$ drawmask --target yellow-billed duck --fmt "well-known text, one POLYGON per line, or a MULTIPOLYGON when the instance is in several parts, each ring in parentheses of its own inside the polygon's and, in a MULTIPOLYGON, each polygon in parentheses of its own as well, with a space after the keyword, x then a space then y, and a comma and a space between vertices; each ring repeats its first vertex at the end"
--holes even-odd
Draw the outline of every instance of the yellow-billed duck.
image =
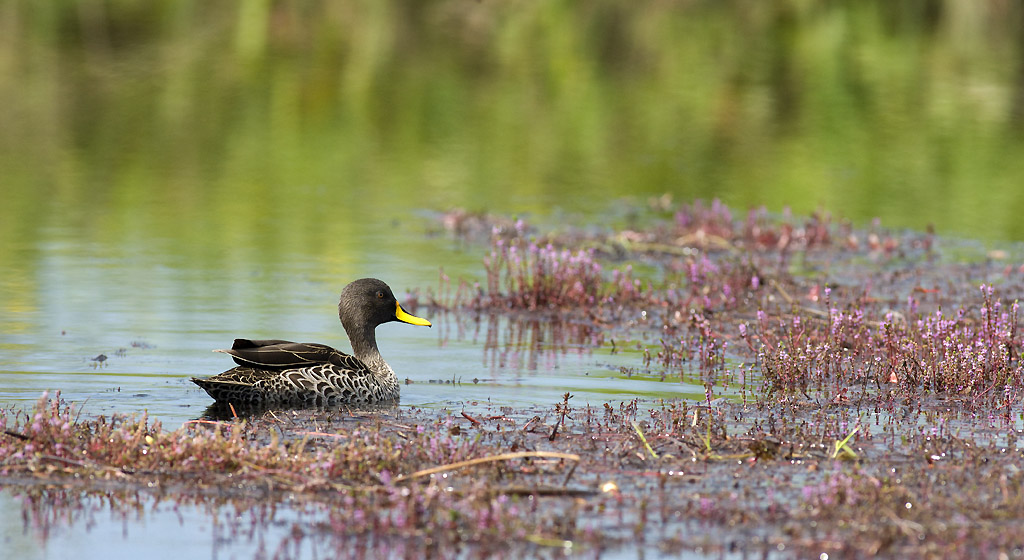
POLYGON ((353 355, 346 354, 326 345, 314 343, 298 343, 281 340, 260 340, 236 339, 231 349, 216 351, 230 354, 238 366, 208 379, 191 379, 219 403, 238 405, 281 406, 317 406, 395 401, 399 398, 399 379, 380 354, 375 337, 375 328, 380 324, 395 321, 430 327, 429 321, 409 314, 403 310, 387 284, 373 277, 353 281, 343 289, 338 306, 340 319, 352 345, 353 355))

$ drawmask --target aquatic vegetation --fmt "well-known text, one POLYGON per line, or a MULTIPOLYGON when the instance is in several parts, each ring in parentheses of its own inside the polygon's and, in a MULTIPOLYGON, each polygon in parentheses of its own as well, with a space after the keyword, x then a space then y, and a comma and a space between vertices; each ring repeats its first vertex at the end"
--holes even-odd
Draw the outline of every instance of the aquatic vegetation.
POLYGON ((978 550, 1004 551, 1015 546, 1015 528, 1024 518, 1024 494, 1012 466, 1021 460, 1014 422, 1000 419, 964 430, 974 416, 929 405, 908 414, 883 415, 842 405, 804 407, 795 402, 760 407, 726 403, 697 404, 678 401, 647 405, 637 400, 598 407, 576 404, 568 393, 550 407, 517 410, 506 407, 456 414, 406 409, 370 414, 341 410, 267 414, 231 422, 195 422, 169 433, 142 417, 79 418, 74 406, 43 398, 32 412, 3 411, 0 445, 0 479, 5 490, 19 497, 29 529, 40 532, 95 509, 95 497, 125 515, 164 502, 176 508, 193 503, 211 516, 231 512, 220 530, 230 540, 259 538, 261 547, 283 558, 298 557, 305 546, 343 557, 392 553, 501 557, 542 554, 550 545, 589 556, 624 546, 715 554, 731 549, 760 554, 782 548, 802 556, 815 554, 916 556, 942 550, 944 557, 967 558, 978 550), (841 441, 857 458, 839 461, 834 452, 841 441), (285 522, 279 543, 262 537, 285 522))
POLYGON ((542 247, 532 243, 516 240, 509 242, 499 238, 495 240, 490 255, 484 259, 484 266, 487 272, 487 285, 483 301, 476 304, 531 310, 561 307, 574 307, 585 308, 595 305, 601 296, 601 265, 595 262, 593 250, 580 249, 573 251, 566 249, 558 250, 549 244, 542 247))
MULTIPOLYGON (((787 213, 774 217, 762 209, 750 210, 743 219, 719 201, 685 203, 674 207, 669 200, 657 199, 647 220, 637 220, 628 231, 544 233, 520 220, 492 228, 489 252, 482 262, 486 279, 477 285, 461 279, 455 291, 443 273, 438 294, 422 302, 442 309, 496 313, 544 313, 545 321, 589 321, 597 332, 626 329, 648 333, 657 343, 643 350, 642 367, 669 376, 700 375, 711 401, 716 386, 727 387, 736 380, 744 389, 757 377, 764 390, 757 398, 766 402, 795 393, 842 403, 855 396, 887 402, 936 393, 959 399, 967 406, 1008 410, 1024 391, 1024 378, 1017 359, 1022 342, 1017 332, 1017 303, 1000 300, 991 282, 977 290, 922 288, 921 283, 962 276, 969 282, 968 264, 944 263, 938 276, 934 233, 893 235, 876 222, 863 231, 823 214, 800 220, 787 213), (638 277, 635 264, 649 271, 638 277)), ((610 337, 594 337, 596 346, 610 337)))
MULTIPOLYGON (((827 250, 849 255, 883 255, 889 258, 914 251, 927 255, 932 249, 932 237, 899 239, 875 226, 870 233, 855 232, 846 224, 835 225, 828 216, 813 216, 798 226, 790 215, 774 220, 764 209, 752 210, 744 221, 733 220, 731 211, 717 200, 706 206, 699 201, 682 205, 670 213, 673 221, 666 223, 653 218, 648 227, 601 233, 567 232, 559 235, 543 234, 520 219, 506 226, 492 225, 489 253, 483 258, 484 281, 459 280, 453 290, 451 279, 442 273, 437 293, 428 288, 423 303, 441 309, 560 311, 585 309, 595 317, 623 308, 682 309, 733 309, 758 303, 768 284, 780 290, 794 286, 795 279, 788 266, 794 254, 800 254, 805 262, 823 259, 821 252, 827 250), (660 274, 637 277, 632 261, 659 268, 660 274), (860 236, 870 241, 861 244, 860 236)), ((454 219, 445 214, 444 223, 462 220, 461 211, 454 219)))
MULTIPOLYGON (((261 419, 232 423, 196 422, 174 432, 162 431, 158 422, 150 424, 144 416, 78 420, 73 406, 62 403, 58 397, 43 397, 32 412, 2 411, 4 435, 0 437, 0 476, 2 481, 62 486, 107 480, 139 491, 175 483, 177 492, 192 499, 245 500, 267 497, 307 500, 328 506, 324 530, 339 535, 392 534, 441 546, 511 535, 541 534, 549 531, 546 513, 518 506, 522 495, 544 494, 544 486, 497 487, 476 476, 448 477, 470 466, 498 473, 505 486, 515 482, 517 470, 530 479, 544 480, 551 475, 565 481, 566 467, 580 458, 568 453, 529 451, 507 454, 477 437, 467 436, 453 417, 423 419, 414 425, 376 420, 332 432, 310 431, 298 421, 293 426, 272 413, 261 419), (423 465, 440 465, 435 476, 423 465), (495 470, 495 461, 508 464, 495 470)), ((571 488, 555 492, 571 494, 571 488)))
POLYGON ((805 391, 811 387, 825 389, 830 382, 836 387, 872 386, 878 395, 905 398, 931 392, 949 396, 972 408, 1005 409, 1020 401, 1017 397, 1024 388, 1024 374, 1017 358, 1022 343, 1017 333, 1018 303, 1007 304, 994 298, 995 290, 991 285, 982 285, 980 301, 955 308, 951 314, 940 309, 924 314, 915 311, 913 304, 905 313, 866 306, 829 307, 826 318, 793 314, 789 320, 770 321, 763 312, 759 314, 758 337, 761 344, 757 355, 769 391, 805 391))

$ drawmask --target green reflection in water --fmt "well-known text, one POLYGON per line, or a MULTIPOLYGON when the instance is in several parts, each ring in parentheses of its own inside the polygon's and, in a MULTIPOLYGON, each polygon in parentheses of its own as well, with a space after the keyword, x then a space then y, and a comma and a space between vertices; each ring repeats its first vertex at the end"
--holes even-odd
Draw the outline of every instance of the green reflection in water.
POLYGON ((1021 9, 1015 4, 951 0, 895 6, 881 0, 844 5, 791 2, 662 3, 639 10, 625 2, 476 3, 455 1, 369 1, 230 3, 159 2, 145 10, 122 3, 6 3, 0 55, 3 166, 8 200, 2 211, 5 237, 37 238, 40 226, 56 225, 100 241, 171 238, 182 251, 213 264, 256 245, 261 255, 333 254, 355 259, 372 251, 360 239, 370 231, 387 250, 402 250, 386 226, 413 208, 480 207, 511 212, 544 212, 552 206, 594 213, 619 196, 675 192, 680 198, 719 196, 737 207, 762 204, 808 212, 820 206, 861 221, 879 215, 886 223, 994 238, 1023 239, 1024 229, 1015 218, 1024 205, 1024 160, 1021 148, 1021 9))

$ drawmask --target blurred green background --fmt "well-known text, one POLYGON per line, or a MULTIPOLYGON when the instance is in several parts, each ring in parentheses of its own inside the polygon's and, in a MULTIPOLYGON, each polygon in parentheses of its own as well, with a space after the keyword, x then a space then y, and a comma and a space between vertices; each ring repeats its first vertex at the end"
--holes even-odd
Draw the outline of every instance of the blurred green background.
POLYGON ((640 200, 668 192, 678 201, 717 197, 739 210, 761 205, 805 214, 820 208, 860 224, 880 216, 884 225, 922 229, 933 223, 940 234, 991 240, 1024 240, 1024 13, 1021 3, 1002 0, 721 1, 405 0, 241 0, 210 3, 191 0, 1 0, 0 7, 0 267, 29 269, 47 244, 66 239, 183 257, 199 266, 251 259, 269 261, 316 256, 359 260, 364 253, 419 258, 423 248, 389 231, 414 211, 461 207, 509 214, 567 212, 600 224, 622 196, 640 200))

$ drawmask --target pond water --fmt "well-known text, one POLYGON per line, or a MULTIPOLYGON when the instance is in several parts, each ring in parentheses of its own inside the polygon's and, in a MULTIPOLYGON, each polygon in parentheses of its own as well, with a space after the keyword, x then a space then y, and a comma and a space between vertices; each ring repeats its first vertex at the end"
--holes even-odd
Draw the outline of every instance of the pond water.
MULTIPOLYGON (((316 256, 307 256, 308 262, 242 263, 233 271, 198 269, 164 254, 125 254, 125 248, 67 241, 46 246, 34 282, 40 302, 39 310, 11 313, 17 331, 6 336, 0 402, 31 404, 45 391, 60 391, 63 399, 77 404, 85 415, 143 412, 172 429, 201 415, 211 400, 188 378, 215 374, 234 365, 227 356, 210 350, 229 347, 234 337, 319 341, 348 348, 336 311, 337 294, 354 271, 340 279, 330 278, 316 256)), ((435 325, 429 329, 394 323, 378 327, 378 340, 384 354, 403 381, 402 406, 462 408, 482 400, 506 405, 553 404, 568 390, 580 402, 602 403, 609 399, 703 395, 703 388, 621 375, 619 367, 637 367, 639 352, 602 349, 602 340, 551 320, 513 320, 505 316, 462 317, 448 312, 429 316, 435 325)), ((421 278, 400 268, 392 275, 386 259, 368 262, 365 270, 388 279, 395 288, 436 284, 436 273, 421 278)), ((436 238, 431 255, 445 255, 452 242, 436 238)), ((425 260, 404 264, 427 269, 435 263, 425 260)))
MULTIPOLYGON (((112 4, 96 10, 13 2, 0 8, 0 107, 0 271, 0 406, 29 406, 45 391, 58 391, 87 415, 145 412, 171 430, 201 415, 211 400, 188 379, 218 373, 232 365, 225 355, 212 353, 237 337, 293 339, 348 347, 334 307, 345 283, 366 275, 384 279, 400 294, 437 285, 440 268, 453 278, 482 280, 485 247, 450 237, 439 226, 438 213, 458 207, 524 217, 549 229, 627 227, 651 198, 670 195, 675 202, 718 197, 738 210, 765 205, 771 212, 824 210, 863 225, 878 217, 889 227, 923 229, 995 243, 1024 240, 1024 175, 1022 9, 1000 2, 935 2, 900 10, 883 1, 829 7, 809 4, 665 3, 639 13, 627 3, 585 7, 559 2, 496 7, 493 3, 352 1, 301 9, 293 3, 172 3, 154 14, 112 4)), ((646 398, 703 398, 701 386, 622 373, 640 363, 640 353, 559 333, 560 325, 439 314, 431 330, 392 323, 377 330, 382 351, 403 381, 401 405, 459 409, 479 405, 551 405, 569 391, 578 404, 646 398)), ((23 557, 59 557, 87 541, 97 557, 131 552, 150 526, 209 542, 198 521, 134 520, 125 545, 116 544, 117 526, 98 521, 91 534, 61 531, 41 539, 50 547, 23 557)), ((0 518, 4 548, 19 540, 20 517, 0 518)), ((18 510, 6 493, 1 511, 18 510)))

